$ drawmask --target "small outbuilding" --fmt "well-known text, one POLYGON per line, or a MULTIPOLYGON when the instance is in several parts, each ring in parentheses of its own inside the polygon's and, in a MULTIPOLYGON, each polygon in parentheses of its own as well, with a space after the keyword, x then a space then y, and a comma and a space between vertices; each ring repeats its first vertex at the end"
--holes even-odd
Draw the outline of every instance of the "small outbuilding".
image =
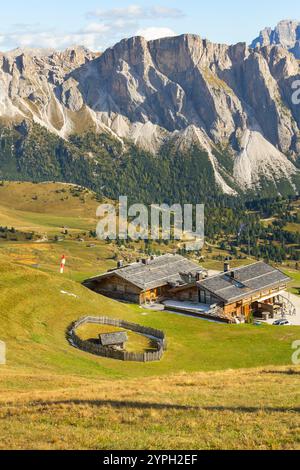
POLYGON ((126 332, 115 332, 111 333, 108 333, 99 335, 99 339, 101 346, 109 347, 111 348, 124 349, 125 345, 128 340, 128 336, 126 332))

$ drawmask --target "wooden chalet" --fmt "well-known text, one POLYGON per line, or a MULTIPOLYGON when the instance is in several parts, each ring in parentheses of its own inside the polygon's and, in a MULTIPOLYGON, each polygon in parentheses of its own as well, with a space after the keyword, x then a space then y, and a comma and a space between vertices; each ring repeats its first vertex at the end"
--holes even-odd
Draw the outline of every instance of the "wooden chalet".
POLYGON ((249 321, 252 314, 258 317, 262 317, 264 313, 268 313, 272 318, 276 309, 280 308, 281 302, 280 298, 286 289, 290 280, 291 279, 279 270, 263 262, 259 262, 251 265, 231 270, 229 264, 225 263, 225 269, 223 273, 201 280, 197 283, 199 290, 199 303, 211 305, 218 309, 220 315, 231 320, 238 319, 249 321))
POLYGON ((123 300, 139 304, 158 302, 169 298, 173 298, 182 301, 187 301, 198 302, 198 293, 197 282, 208 274, 198 265, 179 255, 174 255, 168 254, 162 256, 150 259, 145 259, 129 265, 123 266, 120 262, 117 269, 114 269, 102 275, 87 280, 82 284, 98 293, 114 299, 123 300))

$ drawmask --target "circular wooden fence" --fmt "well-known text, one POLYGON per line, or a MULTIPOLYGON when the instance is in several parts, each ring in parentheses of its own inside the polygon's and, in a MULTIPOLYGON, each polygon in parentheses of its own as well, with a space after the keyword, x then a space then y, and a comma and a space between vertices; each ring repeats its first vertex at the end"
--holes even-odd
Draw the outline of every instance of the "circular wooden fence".
POLYGON ((167 343, 165 335, 162 331, 121 320, 114 319, 107 317, 93 317, 87 316, 71 324, 66 333, 68 341, 75 347, 83 351, 100 356, 124 361, 137 362, 152 362, 161 360, 164 352, 167 350, 167 343), (85 324, 95 324, 108 325, 129 330, 148 337, 153 340, 157 347, 157 350, 143 353, 134 353, 120 350, 120 351, 105 347, 99 344, 95 344, 88 340, 82 340, 76 333, 76 329, 85 324))

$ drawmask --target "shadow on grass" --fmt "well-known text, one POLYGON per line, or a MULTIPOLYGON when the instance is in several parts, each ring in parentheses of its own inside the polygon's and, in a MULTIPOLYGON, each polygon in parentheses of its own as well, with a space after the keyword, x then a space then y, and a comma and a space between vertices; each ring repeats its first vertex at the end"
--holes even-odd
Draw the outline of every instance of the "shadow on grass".
POLYGON ((300 407, 238 407, 216 406, 194 406, 175 404, 151 403, 128 401, 102 400, 62 400, 58 401, 45 401, 31 402, 25 406, 38 407, 45 407, 71 405, 101 407, 111 407, 117 409, 150 409, 157 410, 194 411, 223 412, 244 413, 257 413, 261 412, 276 413, 282 413, 291 412, 300 413, 300 407))
POLYGON ((300 370, 288 369, 290 370, 273 370, 263 371, 263 374, 280 375, 292 375, 290 376, 296 375, 300 375, 300 370))

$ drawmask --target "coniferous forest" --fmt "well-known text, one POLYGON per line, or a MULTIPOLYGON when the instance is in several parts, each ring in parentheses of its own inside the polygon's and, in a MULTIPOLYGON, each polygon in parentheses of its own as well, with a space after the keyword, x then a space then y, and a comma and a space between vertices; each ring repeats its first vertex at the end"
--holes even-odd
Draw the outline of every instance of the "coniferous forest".
MULTIPOLYGON (((281 196, 270 182, 259 194, 243 193, 238 197, 226 196, 221 192, 215 181, 213 168, 207 154, 195 146, 185 153, 179 152, 170 144, 165 144, 157 156, 144 151, 129 143, 125 145, 106 134, 98 135, 92 132, 80 135, 74 135, 67 141, 49 132, 39 125, 24 122, 14 128, 2 127, 0 138, 0 178, 4 180, 13 180, 38 182, 47 181, 55 181, 75 183, 94 190, 99 196, 117 200, 120 195, 127 195, 130 203, 161 204, 187 203, 192 204, 204 203, 206 208, 205 232, 207 241, 236 256, 237 251, 256 258, 279 262, 291 259, 297 262, 300 260, 300 232, 286 229, 287 225, 300 223, 300 215, 294 206, 297 196, 292 188, 283 184, 281 196)), ((224 166, 230 167, 230 157, 223 154, 224 166)))

